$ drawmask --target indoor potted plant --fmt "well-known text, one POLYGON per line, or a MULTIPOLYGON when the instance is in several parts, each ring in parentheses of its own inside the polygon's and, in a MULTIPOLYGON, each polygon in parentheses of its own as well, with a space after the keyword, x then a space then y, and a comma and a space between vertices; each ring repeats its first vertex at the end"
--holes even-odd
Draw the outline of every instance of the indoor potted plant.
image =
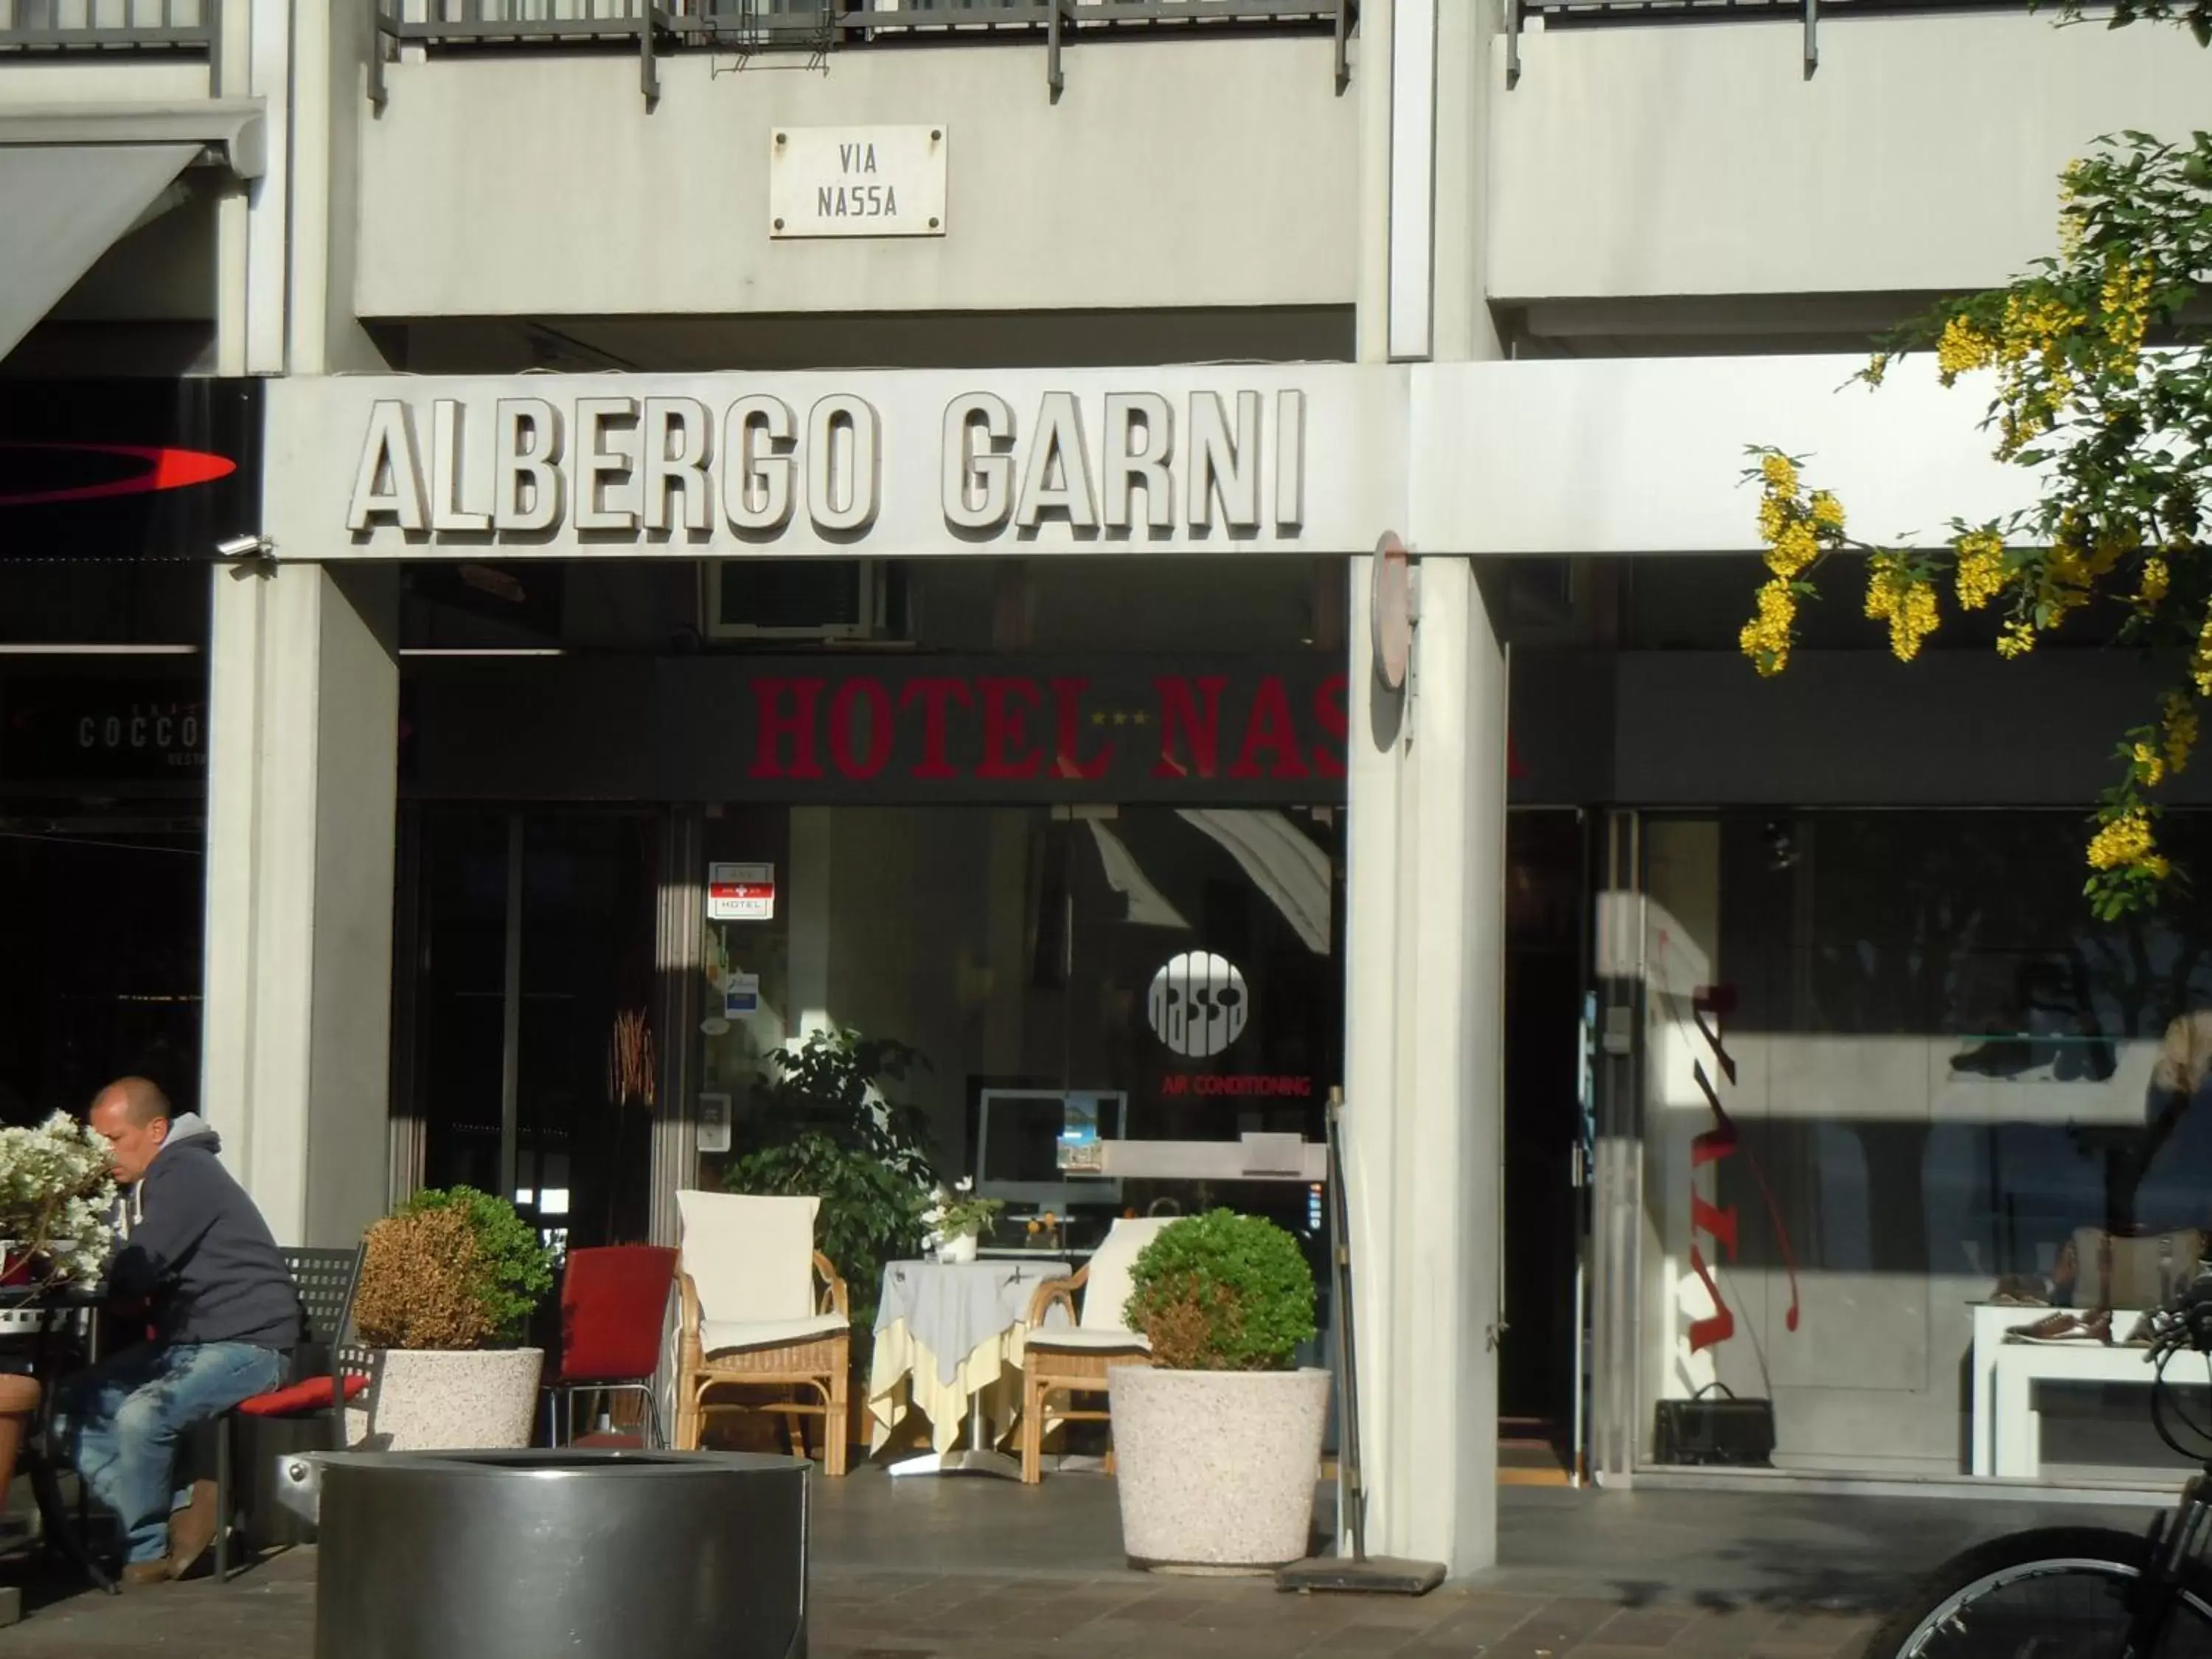
POLYGON ((930 1206, 922 1212, 921 1220, 930 1230, 924 1237, 923 1248, 934 1250, 938 1260, 950 1264, 975 1261, 981 1237, 991 1231, 1003 1201, 974 1196, 972 1179, 963 1177, 949 1190, 940 1184, 932 1191, 930 1206))
POLYGON ((722 1191, 817 1197, 816 1243, 846 1282, 853 1327, 851 1409, 848 1428, 854 1444, 866 1441, 873 1327, 884 1263, 919 1255, 928 1229, 922 1218, 939 1182, 924 1112, 889 1092, 924 1058, 896 1040, 867 1037, 848 1028, 812 1031, 800 1043, 766 1056, 768 1070, 757 1085, 738 1152, 708 1176, 722 1191))
POLYGON ((530 1443, 544 1356, 542 1350, 521 1346, 530 1317, 553 1285, 551 1258, 533 1229, 504 1200, 465 1187, 424 1191, 369 1230, 354 1305, 355 1327, 362 1342, 375 1352, 366 1401, 368 1445, 393 1450, 520 1448, 530 1443))
MULTIPOLYGON (((10 1307, 34 1306, 43 1292, 65 1285, 96 1285, 113 1242, 112 1216, 116 1194, 106 1145, 87 1124, 57 1112, 42 1125, 0 1127, 0 1283, 8 1285, 10 1307)), ((40 1401, 40 1385, 27 1376, 0 1375, 0 1491, 6 1490, 24 1436, 40 1401)))
POLYGON ((1151 1568, 1266 1571, 1308 1555, 1330 1380, 1325 1370, 1294 1368, 1296 1350, 1316 1334, 1313 1274, 1296 1239, 1269 1220, 1218 1210, 1172 1222, 1146 1247, 1133 1265, 1126 1322, 1148 1340, 1152 1364, 1109 1366, 1108 1377, 1125 1552, 1133 1563, 1151 1568))

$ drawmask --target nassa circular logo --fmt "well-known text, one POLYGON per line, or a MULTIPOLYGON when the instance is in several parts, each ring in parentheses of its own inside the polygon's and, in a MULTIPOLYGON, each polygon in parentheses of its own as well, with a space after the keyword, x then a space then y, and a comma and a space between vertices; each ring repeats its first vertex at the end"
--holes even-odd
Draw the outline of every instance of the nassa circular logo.
POLYGON ((1151 983, 1147 1002, 1147 1021, 1161 1042, 1176 1054, 1188 1059, 1205 1059, 1221 1054, 1238 1037, 1249 1020, 1250 999, 1242 971, 1221 955, 1194 951, 1178 955, 1158 969, 1151 983))

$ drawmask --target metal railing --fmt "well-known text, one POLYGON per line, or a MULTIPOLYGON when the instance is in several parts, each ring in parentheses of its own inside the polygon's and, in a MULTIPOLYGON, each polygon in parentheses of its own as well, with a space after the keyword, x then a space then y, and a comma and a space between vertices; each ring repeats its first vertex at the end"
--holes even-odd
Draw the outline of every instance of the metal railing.
POLYGON ((1626 25, 1693 24, 1766 20, 1796 23, 1802 29, 1802 73, 1810 80, 1820 66, 1819 25, 1824 14, 1854 17, 2000 11, 2022 12, 2036 9, 2038 0, 1505 0, 1506 81, 1509 88, 1517 84, 1522 74, 1521 42, 1526 21, 1537 17, 1547 29, 1626 25))
POLYGON ((1062 88, 1061 46, 1078 34, 1263 27, 1331 29, 1335 36, 1335 82, 1340 93, 1349 82, 1348 40, 1358 20, 1358 0, 368 0, 378 49, 371 53, 368 95, 380 109, 387 100, 385 63, 399 48, 516 47, 529 45, 625 45, 639 56, 641 91, 649 104, 659 96, 659 61, 671 51, 830 51, 901 38, 968 39, 1017 35, 1042 38, 1047 48, 1047 82, 1054 99, 1062 88))
POLYGON ((0 58, 33 53, 76 52, 171 52, 212 55, 219 34, 222 0, 0 0, 0 58))

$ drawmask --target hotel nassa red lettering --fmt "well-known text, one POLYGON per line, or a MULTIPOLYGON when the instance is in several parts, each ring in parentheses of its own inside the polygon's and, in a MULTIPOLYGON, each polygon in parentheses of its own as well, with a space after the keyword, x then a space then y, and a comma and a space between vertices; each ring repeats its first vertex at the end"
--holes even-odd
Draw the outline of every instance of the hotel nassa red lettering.
POLYGON ((907 776, 925 781, 1058 780, 1071 784, 1094 783, 1133 769, 1165 781, 1342 781, 1349 709, 1346 677, 1340 672, 1311 688, 1294 689, 1283 674, 1264 673, 1238 684, 1227 674, 1158 674, 1139 698, 1125 688, 1104 696, 1083 675, 995 673, 952 677, 792 674, 759 677, 751 681, 753 744, 749 775, 754 781, 872 780, 903 768, 907 776))

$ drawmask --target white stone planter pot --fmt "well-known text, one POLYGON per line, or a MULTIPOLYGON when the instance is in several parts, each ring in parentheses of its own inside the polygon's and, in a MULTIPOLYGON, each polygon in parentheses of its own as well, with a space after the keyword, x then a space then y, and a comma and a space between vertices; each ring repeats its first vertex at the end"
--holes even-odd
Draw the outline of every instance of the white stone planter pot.
POLYGON ((1136 1565, 1165 1570, 1260 1572, 1308 1556, 1330 1381, 1325 1370, 1259 1373, 1177 1371, 1140 1365, 1109 1368, 1111 1422, 1126 1555, 1136 1565))
POLYGON ((380 1350, 374 1356, 370 1387, 359 1397, 366 1410, 354 1413, 349 1439, 369 1449, 403 1451, 521 1449, 531 1443, 544 1354, 538 1349, 464 1351, 380 1350))
POLYGON ((980 1236, 969 1232, 944 1239, 938 1248, 938 1261, 948 1264, 963 1264, 977 1261, 980 1246, 980 1236))

